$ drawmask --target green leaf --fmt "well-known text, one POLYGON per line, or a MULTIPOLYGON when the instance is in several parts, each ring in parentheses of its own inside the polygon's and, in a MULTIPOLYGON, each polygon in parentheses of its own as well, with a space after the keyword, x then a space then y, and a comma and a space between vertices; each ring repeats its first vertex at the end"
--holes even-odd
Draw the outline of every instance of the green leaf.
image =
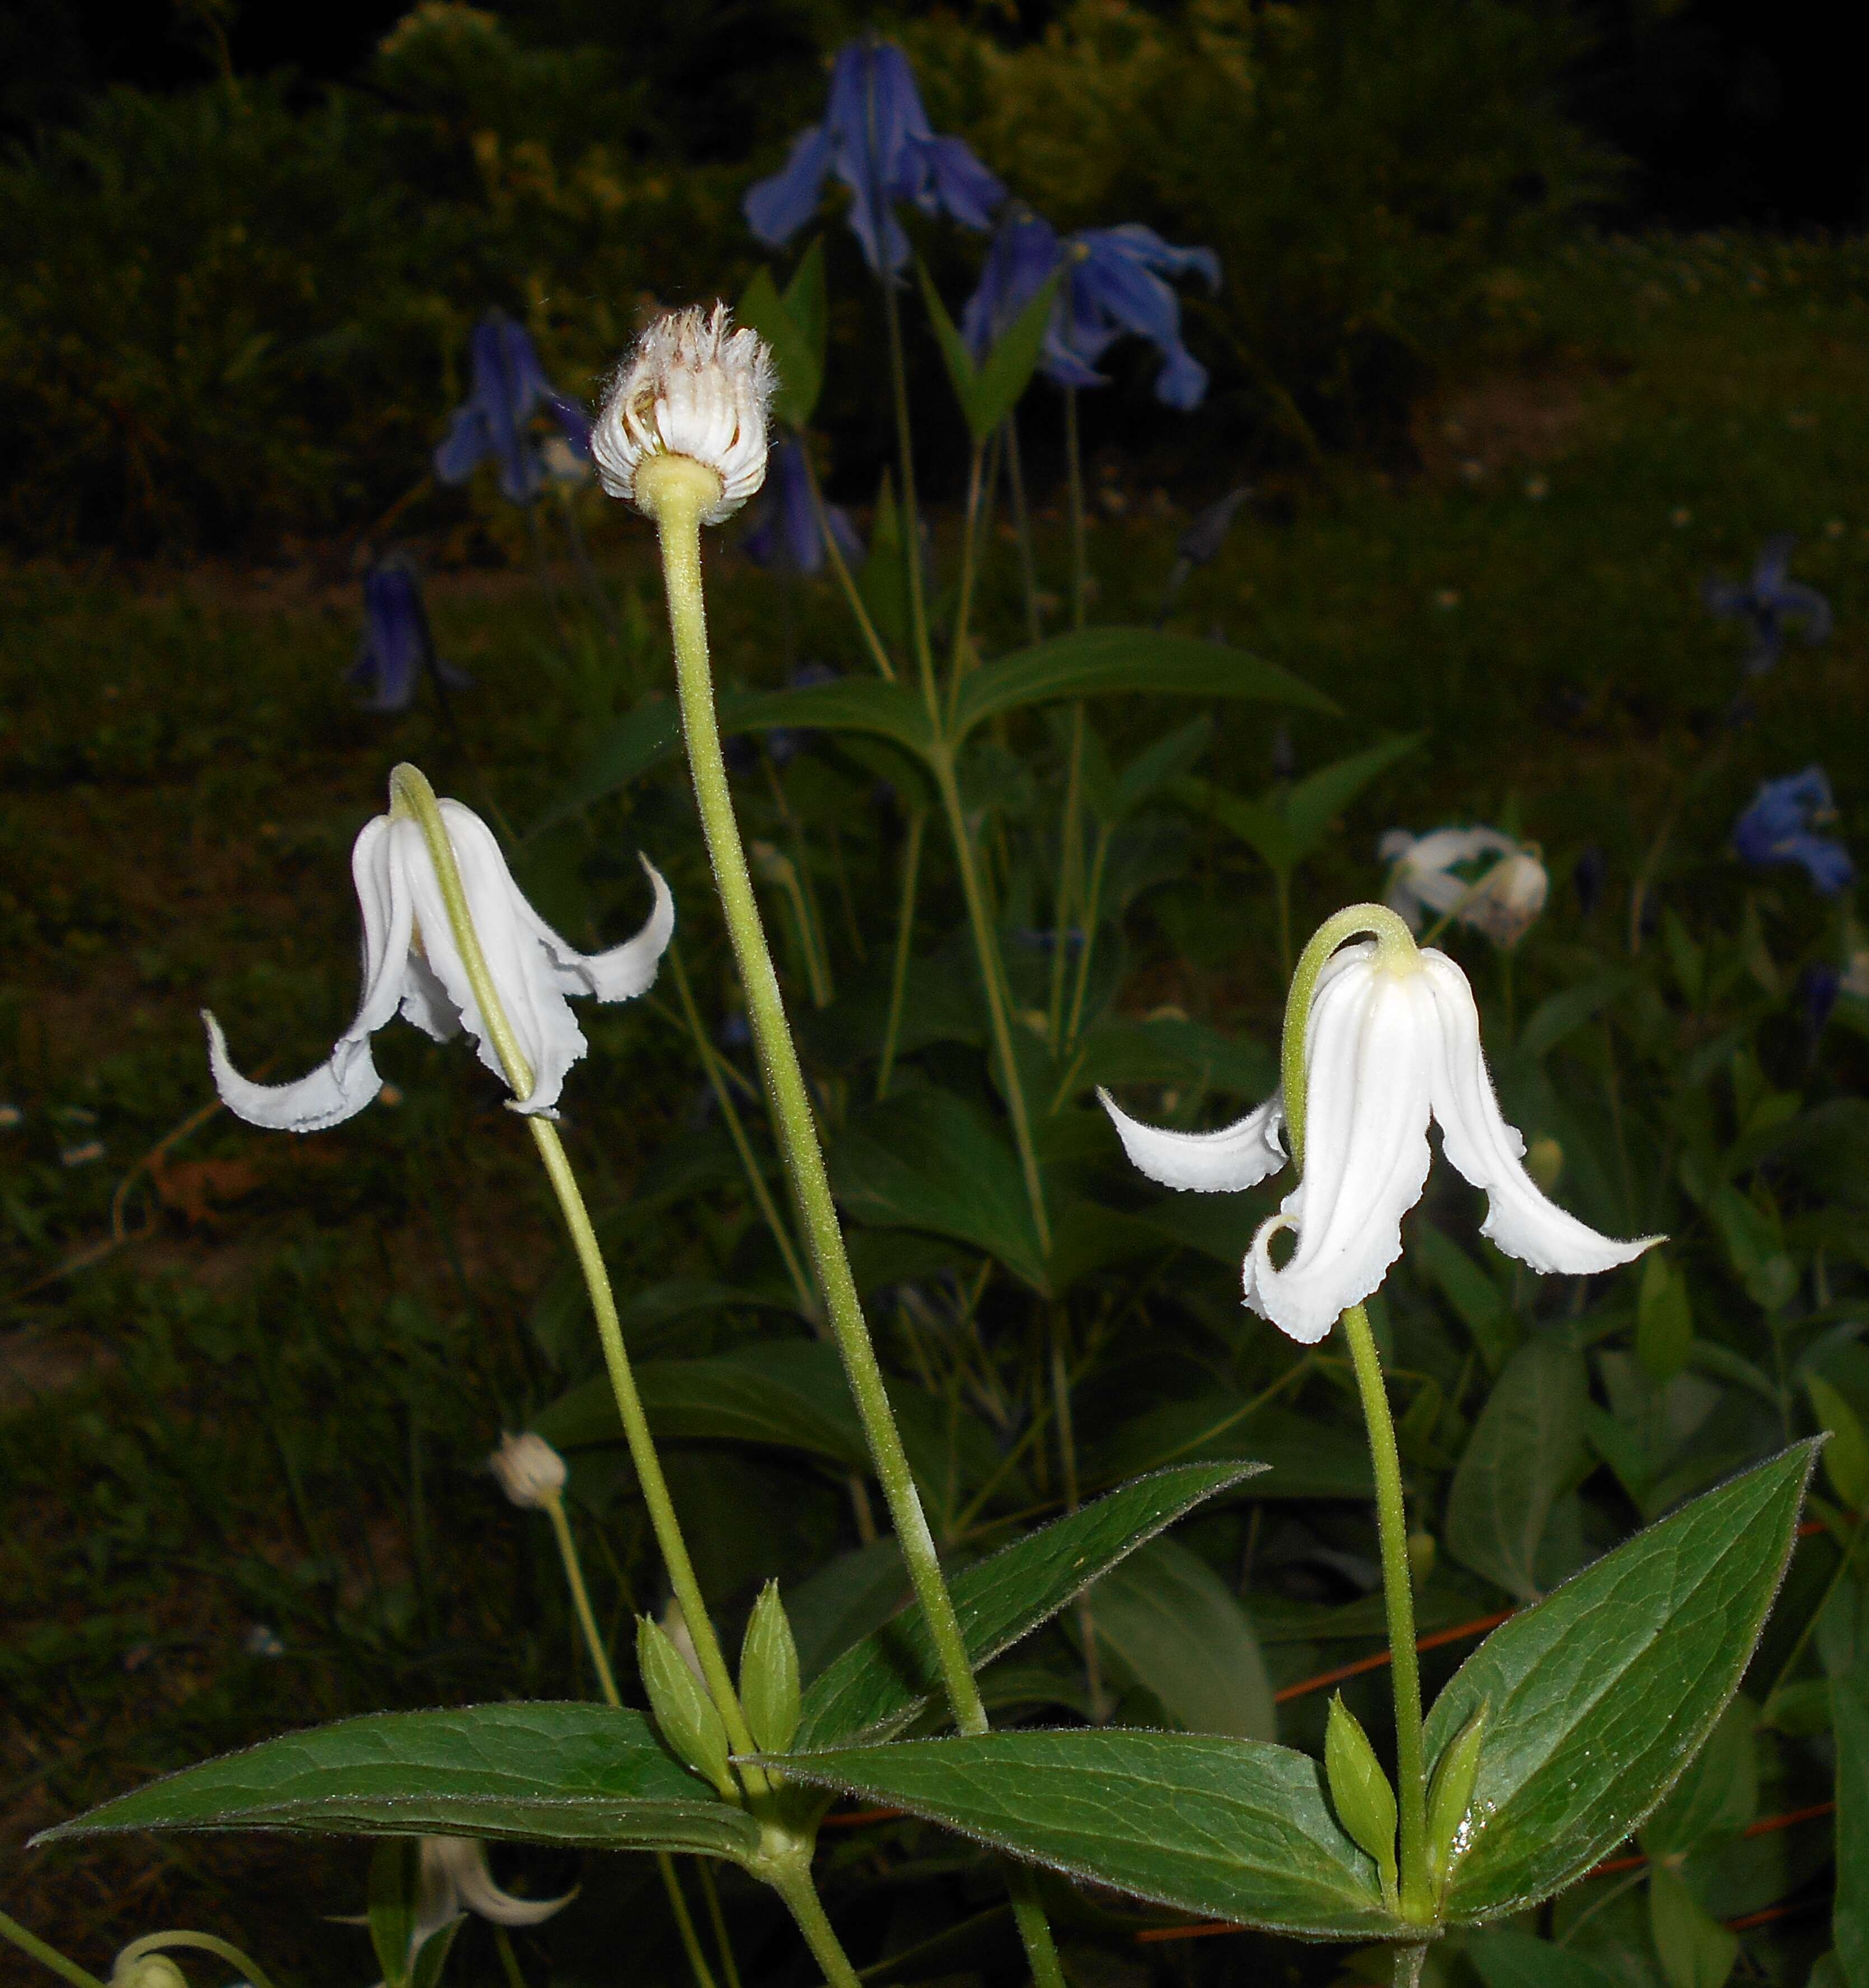
POLYGON ((932 741, 924 707, 916 696, 900 685, 854 677, 795 689, 735 696, 722 700, 719 719, 723 734, 778 729, 808 729, 871 734, 889 739, 919 756, 926 756, 932 741))
MULTIPOLYGON (((1053 1105, 1094 1088, 1129 1084, 1161 1084, 1212 1089, 1255 1100, 1269 1094, 1278 1082, 1276 1059, 1266 1045, 1246 1035, 1232 1036, 1193 1020, 1164 1016, 1140 1020, 1117 1019, 1101 1023, 1087 1033, 1066 1066, 1053 1105)), ((1118 1149, 1111 1134, 1112 1155, 1118 1149)))
POLYGON ((982 447, 1016 405, 1037 368, 1062 272, 1053 272, 990 350, 984 363, 977 369, 965 343, 956 329, 924 265, 918 262, 918 271, 928 315, 950 378, 976 448, 982 447))
POLYGON ((1373 1860, 1380 1878, 1384 1898, 1393 1906, 1398 1900, 1397 1834, 1398 1807, 1394 1793, 1364 1729, 1337 1693, 1333 1693, 1328 1709, 1325 1748, 1326 1773, 1332 1804, 1343 1829, 1373 1860))
MULTIPOLYGON (((834 1350, 816 1341, 790 1340, 759 1343, 711 1358, 645 1361, 635 1368, 637 1384, 653 1433, 661 1440, 728 1441, 771 1445, 824 1456, 848 1469, 867 1471, 869 1457, 834 1350)), ((600 1375, 570 1390, 533 1419, 531 1428, 557 1449, 573 1449, 621 1440, 621 1429, 608 1376, 600 1375)))
POLYGON ((1834 1905, 1834 1937, 1837 1961, 1849 1988, 1869 1988, 1869 1650, 1859 1654, 1850 1672, 1831 1681, 1833 1726, 1837 1744, 1835 1861, 1837 1885, 1834 1905))
POLYGON ((1464 1951, 1477 1969, 1487 1988, 1617 1988, 1619 1977, 1573 1949, 1512 1929, 1500 1928, 1479 1934, 1466 1941, 1464 1951))
POLYGON ((1337 1939, 1395 1937, 1406 1930, 1385 1909, 1360 1852, 1340 1828, 1327 1805, 1318 1764, 1304 1754, 1254 1740, 1127 1729, 987 1733, 786 1756, 786 1772, 898 1807, 1054 1869, 1191 1912, 1277 1931, 1337 1939))
POLYGON ((965 678, 960 691, 955 731, 957 740, 992 715, 1066 698, 1130 692, 1206 698, 1232 698, 1300 707, 1335 715, 1337 708, 1330 700, 1280 668, 1222 645, 1145 629, 1099 628, 1060 636, 985 664, 965 678))
POLYGON ((1643 1368, 1657 1383, 1665 1383, 1686 1366, 1694 1346, 1692 1317, 1685 1279, 1678 1270, 1660 1252, 1651 1253, 1644 1263, 1638 1304, 1636 1351, 1643 1368))
POLYGON ((1509 1293, 1445 1232, 1430 1224, 1422 1224, 1416 1232, 1412 1245, 1415 1259, 1468 1327, 1492 1374, 1499 1374, 1516 1343, 1519 1331, 1509 1310, 1509 1293))
POLYGON ((1343 1499, 1366 1502, 1374 1496, 1367 1442, 1349 1430, 1332 1428, 1276 1407, 1262 1407, 1232 1391, 1216 1389, 1192 1400, 1168 1404, 1135 1418, 1093 1454, 1085 1473, 1091 1482, 1104 1483, 1191 1459, 1251 1454, 1268 1466, 1268 1475, 1254 1483, 1251 1495, 1256 1499, 1343 1499))
POLYGON ((1184 776, 1205 751, 1213 736, 1213 720, 1205 714, 1145 748, 1115 779, 1105 800, 1096 803, 1112 822, 1123 820, 1163 787, 1184 776))
POLYGON ((1334 818, 1385 771, 1418 749, 1428 735, 1424 731, 1390 739, 1371 748, 1339 760, 1296 783, 1285 793, 1279 805, 1298 860, 1302 860, 1319 846, 1334 818))
POLYGON ((1427 1720, 1426 1749, 1434 1758, 1483 1703, 1489 1709, 1474 1804, 1485 1821, 1453 1869, 1446 1907, 1455 1919, 1489 1916, 1535 1904, 1581 1875, 1644 1821, 1694 1756, 1738 1688, 1787 1563, 1816 1445, 1806 1442, 1698 1499, 1605 1557, 1493 1633, 1445 1689, 1427 1720))
POLYGON ((995 1257, 1040 1292, 1047 1289, 1046 1261, 1037 1237, 1016 1156, 995 1125, 978 1110, 949 1091, 926 1089, 910 1091, 870 1109, 847 1125, 831 1155, 831 1178, 840 1202, 857 1219, 874 1225, 927 1230, 962 1240, 995 1257))
POLYGON ((411 1947, 416 1927, 419 1900, 421 1844, 418 1838, 386 1838, 373 1852, 368 1878, 367 1919, 372 1946, 388 1988, 401 1988, 409 1980, 411 1947))
POLYGON ((1851 1512, 1861 1513, 1869 1507, 1869 1439, 1861 1420, 1842 1392, 1820 1374, 1813 1372, 1806 1374, 1805 1384, 1818 1420, 1830 1436, 1824 1452, 1825 1473, 1838 1497, 1851 1512))
POLYGON ((1584 1356, 1556 1332, 1547 1330, 1526 1342, 1509 1361, 1472 1431, 1448 1494, 1444 1543, 1451 1555, 1522 1601, 1533 1600, 1539 1591, 1534 1571, 1537 1553, 1555 1503, 1575 1483, 1584 1459, 1589 1381, 1584 1356))
POLYGON ((567 786, 526 830, 528 842, 593 803, 624 789, 678 751, 681 737, 679 705, 674 698, 657 694, 646 698, 616 722, 599 741, 567 786))
POLYGON ((1759 1719, 1757 1707, 1742 1696, 1733 1699, 1705 1744, 1641 1831, 1641 1848, 1653 1859, 1668 1859, 1712 1842, 1738 1836, 1756 1817, 1758 1796, 1758 1770, 1754 1737, 1759 1719))
POLYGON ((1184 804, 1211 817, 1253 850, 1274 873, 1281 877, 1289 876, 1300 859, 1285 816, 1273 797, 1255 800, 1235 795, 1207 780, 1186 778, 1175 783, 1174 794, 1184 804))
MULTIPOLYGON (((1195 1505, 1254 1476, 1262 1466, 1251 1462, 1188 1466, 1140 1479, 1026 1537, 954 1577, 950 1584, 972 1665, 982 1668, 1061 1609, 1093 1581, 1195 1505)), ((909 1608, 840 1657, 806 1688, 796 1747, 802 1751, 830 1745, 862 1733, 897 1727, 941 1689, 934 1652, 918 1605, 909 1608)))
POLYGON ((1652 1866, 1648 1882, 1651 1932, 1669 1988, 1722 1988, 1739 1956, 1739 1938, 1702 1910, 1678 1874, 1664 1863, 1652 1866))
POLYGON ((1629 986, 1633 976, 1627 969, 1614 969, 1580 985, 1551 995, 1539 1005, 1528 1019, 1512 1048, 1515 1057, 1536 1061, 1591 1019, 1629 986))
POLYGON ((828 307, 821 239, 813 241, 782 298, 767 269, 758 269, 740 299, 735 313, 739 323, 757 331, 771 348, 779 379, 772 406, 781 421, 801 428, 810 421, 822 390, 828 330, 828 307))
POLYGON ((1141 1547, 1097 1582, 1086 1597, 1099 1648, 1114 1654, 1121 1668, 1153 1695, 1171 1719, 1188 1730, 1269 1740, 1276 1736, 1276 1718, 1270 1684, 1252 1627, 1240 1602, 1205 1561, 1173 1539, 1159 1538, 1141 1547))
POLYGON ((269 1829, 334 1834, 452 1834, 598 1848, 666 1848, 739 1860, 757 1853, 759 1829, 744 1813, 714 1800, 665 1752, 637 1712, 585 1703, 531 1702, 367 1716, 289 1735, 173 1773, 42 1834, 42 1842, 141 1829, 269 1829))

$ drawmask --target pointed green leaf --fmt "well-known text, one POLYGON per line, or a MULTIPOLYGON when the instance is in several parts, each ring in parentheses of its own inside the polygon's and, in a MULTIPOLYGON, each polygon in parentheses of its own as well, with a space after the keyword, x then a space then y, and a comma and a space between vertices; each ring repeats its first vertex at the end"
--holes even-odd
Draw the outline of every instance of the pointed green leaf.
POLYGON ((1723 1988, 1740 1952, 1739 1938, 1701 1909, 1678 1873, 1665 1865, 1655 1865, 1650 1871, 1649 1899, 1651 1932, 1669 1988, 1723 1988))
POLYGON ((1086 1598, 1098 1646, 1153 1696, 1172 1720, 1188 1730, 1269 1740, 1277 1736, 1272 1692, 1252 1627, 1239 1601, 1204 1560, 1173 1539, 1159 1538, 1141 1547, 1097 1583, 1086 1598))
POLYGON ((372 1946, 388 1988, 403 1988, 409 1980, 411 1947, 416 1927, 419 1902, 421 1845, 418 1838, 406 1836, 384 1838, 373 1850, 370 1866, 367 1893, 367 1922, 372 1946))
POLYGON ((971 418, 975 442, 982 445, 1011 413, 1028 387, 1039 363, 1062 274, 1060 270, 1049 276, 990 350, 978 370, 973 390, 971 418))
POLYGON ((788 425, 801 428, 810 421, 822 390, 828 327, 828 319, 821 242, 814 241, 782 297, 766 268, 757 269, 742 295, 735 313, 739 323, 756 330, 772 350, 778 381, 773 399, 773 411, 788 425))
MULTIPOLYGON (((981 1669, 1058 1611, 1103 1574, 1198 1503, 1254 1476, 1262 1466, 1249 1461, 1188 1466, 1137 1480, 1036 1532, 956 1576, 950 1584, 972 1665, 981 1669)), ((941 1695, 940 1672, 918 1605, 908 1608, 830 1665, 807 1688, 796 1746, 801 1751, 829 1746, 860 1734, 897 1728, 926 1701, 941 1695)))
POLYGON ((964 680, 955 725, 957 739, 995 714, 1067 698, 1125 693, 1235 698, 1301 707, 1334 715, 1337 708, 1329 699, 1282 668, 1225 646, 1144 629, 1100 628, 1061 636, 985 664, 964 680))
POLYGON ((1290 787, 1278 803, 1298 860, 1302 860, 1318 847, 1333 819, 1382 773, 1418 749, 1428 735, 1425 731, 1389 739, 1377 746, 1336 762, 1290 787))
POLYGON ((1546 1330, 1523 1345, 1506 1365, 1472 1432, 1448 1492, 1444 1538, 1452 1556, 1523 1601, 1536 1598, 1535 1560, 1554 1504, 1577 1482, 1584 1457, 1588 1382, 1583 1355, 1557 1333, 1546 1330))
POLYGON ((1184 804, 1211 817, 1239 839, 1245 842, 1276 874, 1288 877, 1300 858, 1283 812, 1269 801, 1234 795, 1211 782, 1189 777, 1175 783, 1175 793, 1184 804))
POLYGON ((42 1842, 139 1829, 289 1830, 331 1834, 452 1834, 598 1848, 662 1847, 735 1859, 757 1852, 759 1828, 743 1812, 715 1800, 664 1750, 639 1713, 586 1703, 531 1702, 363 1716, 284 1736, 169 1775, 42 1834, 42 1842))
POLYGON ((976 443, 982 440, 976 418, 977 376, 972 356, 948 312, 924 264, 918 260, 917 270, 926 309, 946 370, 965 420, 976 443))
POLYGON ((928 1089, 910 1091, 867 1111, 846 1127, 831 1155, 831 1178, 840 1202, 857 1219, 874 1225, 927 1230, 962 1240, 994 1256, 1038 1290, 1046 1290, 1046 1270, 1016 1157, 997 1127, 981 1111, 949 1091, 928 1089))
POLYGON ((1122 819, 1145 802, 1157 791, 1187 774, 1211 743, 1214 729, 1212 718, 1205 714, 1155 742, 1133 759, 1114 782, 1104 803, 1112 820, 1122 819))
POLYGON ((1406 1930, 1385 1909, 1363 1854, 1341 1831, 1327 1805, 1318 1764, 1302 1753, 1258 1741, 1128 1729, 989 1733, 786 1756, 787 1773, 902 1807, 988 1843, 1073 1875, 1195 1913, 1274 1930, 1337 1939, 1394 1937, 1406 1930))
POLYGON ((1739 1685, 1788 1560, 1816 1445, 1806 1442, 1702 1497, 1629 1541, 1496 1630, 1445 1689, 1427 1721, 1427 1750, 1434 1758, 1483 1703, 1489 1709, 1474 1800, 1479 1826, 1453 1868, 1446 1908, 1453 1919, 1486 1917, 1530 1905, 1573 1881, 1644 1821, 1704 1741, 1739 1685))

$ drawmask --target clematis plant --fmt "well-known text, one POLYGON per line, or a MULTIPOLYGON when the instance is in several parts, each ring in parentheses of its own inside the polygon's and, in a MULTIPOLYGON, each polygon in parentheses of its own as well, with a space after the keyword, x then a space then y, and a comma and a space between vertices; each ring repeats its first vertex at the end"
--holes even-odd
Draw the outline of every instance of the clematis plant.
POLYGON ((1815 764, 1797 774, 1762 783, 1752 802, 1734 823, 1732 846, 1744 861, 1759 866, 1792 864, 1802 867, 1821 895, 1837 897, 1854 881, 1855 865, 1842 842, 1811 833, 1815 827, 1836 821, 1838 813, 1827 775, 1815 764))
POLYGON ((574 457, 588 456, 590 421, 583 407, 549 380, 525 327, 496 308, 487 312, 476 326, 471 339, 471 390, 467 401, 454 412, 447 434, 433 454, 434 470, 438 480, 448 485, 465 482, 484 461, 495 463, 501 493, 510 503, 528 505, 538 493, 547 472, 530 435, 531 423, 540 411, 550 414, 574 457))
POLYGON ((1826 597, 1815 589, 1789 579, 1789 562, 1797 539, 1793 534, 1776 534, 1763 544, 1749 580, 1737 583, 1708 577, 1702 587, 1703 603, 1717 617, 1740 620, 1747 627, 1751 641, 1743 666, 1749 678, 1769 674, 1781 658, 1786 622, 1801 620, 1806 644, 1816 647, 1827 638, 1833 624, 1832 610, 1826 597))
MULTIPOLYGON (((1661 1239, 1621 1242, 1601 1236, 1550 1201, 1524 1169, 1524 1138, 1502 1117, 1485 1064, 1472 991, 1458 965, 1434 948, 1420 948, 1392 913, 1358 912, 1380 932, 1314 962, 1301 1043, 1308 1140, 1298 1183, 1256 1234, 1242 1270, 1245 1303, 1300 1344, 1320 1341, 1347 1310, 1373 1294, 1401 1251, 1401 1220, 1420 1199, 1429 1172, 1428 1122, 1438 1123, 1447 1159, 1489 1199, 1481 1232, 1506 1253, 1540 1271, 1589 1274, 1632 1261, 1661 1239), (1283 1267, 1274 1264, 1270 1246, 1280 1233, 1296 1230, 1298 1246, 1283 1267)), ((1124 1114, 1106 1091, 1099 1094, 1134 1165, 1162 1185, 1203 1193, 1244 1190, 1283 1169, 1291 1073, 1289 1044, 1286 1087, 1234 1125, 1205 1134, 1147 1126, 1124 1114)))
POLYGON ((394 552, 374 562, 365 574, 363 585, 365 624, 355 660, 346 678, 352 685, 373 691, 362 709, 388 715, 407 710, 413 702, 424 671, 433 676, 440 694, 471 687, 472 677, 437 655, 417 569, 406 555, 394 552))
POLYGON ((893 279, 907 265, 911 251, 894 208, 906 201, 928 215, 945 214, 963 226, 984 232, 1005 194, 1002 184, 958 137, 937 136, 931 129, 905 54, 896 44, 866 38, 845 44, 835 59, 825 119, 799 134, 784 168, 750 188, 743 209, 754 234, 769 247, 782 246, 807 224, 818 209, 825 178, 833 172, 850 191, 850 223, 872 271, 893 279))
POLYGON ((587 1046, 567 1002, 569 995, 614 1002, 637 996, 650 987, 674 929, 674 901, 661 875, 644 859, 656 898, 650 919, 633 939, 595 956, 580 954, 542 920, 522 894, 489 829, 469 810, 452 800, 435 803, 451 858, 444 867, 409 800, 421 775, 404 766, 390 776, 391 810, 367 823, 353 847, 352 871, 363 916, 363 994, 356 1016, 323 1065, 292 1084, 265 1086, 244 1077, 233 1066, 219 1022, 204 1010, 214 1081, 222 1100, 235 1115, 260 1128, 308 1132, 337 1125, 362 1111, 383 1087, 371 1053, 370 1036, 398 1013, 438 1041, 470 1034, 482 1063, 512 1084, 515 1050, 530 1083, 515 1088, 515 1108, 527 1114, 553 1114, 567 1070, 587 1046), (488 1017, 495 1005, 504 1012, 498 1029, 488 1017))
POLYGON ((1050 223, 1021 202, 1010 203, 989 249, 979 286, 964 309, 962 332, 976 362, 980 362, 1061 265, 1066 269, 1046 337, 1040 370, 1063 387, 1093 387, 1109 384, 1097 367, 1110 347, 1124 336, 1138 336, 1155 346, 1163 363, 1154 384, 1157 398, 1184 411, 1198 407, 1206 393, 1208 372, 1187 350, 1181 334, 1179 301, 1164 278, 1195 272, 1217 290, 1222 277, 1218 259, 1208 248, 1177 248, 1141 224, 1083 230, 1061 238, 1050 223))
POLYGON ((1378 857, 1392 866, 1387 902, 1418 932, 1431 912, 1442 923, 1452 921, 1479 931, 1507 951, 1515 947, 1545 908, 1550 881, 1536 844, 1523 844, 1489 827, 1441 829, 1418 839, 1400 828, 1385 833, 1377 844, 1378 857))

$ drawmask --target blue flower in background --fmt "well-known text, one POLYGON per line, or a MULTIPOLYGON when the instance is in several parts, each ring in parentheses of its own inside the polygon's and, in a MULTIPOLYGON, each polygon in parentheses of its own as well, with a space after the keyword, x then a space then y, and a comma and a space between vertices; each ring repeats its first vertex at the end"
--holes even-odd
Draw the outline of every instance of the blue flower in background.
POLYGON ((1837 811, 1827 776, 1814 765, 1797 775, 1763 783, 1754 800, 1736 823, 1732 836, 1733 847, 1745 861, 1759 865, 1795 864, 1804 868, 1815 888, 1825 896, 1836 896, 1854 881, 1855 873, 1850 855, 1841 843, 1813 834, 1812 827, 1835 820, 1837 811))
POLYGON ((848 42, 836 56, 825 120, 799 134, 784 169, 752 187, 745 199, 744 211, 754 234, 769 246, 781 246, 809 221, 817 209, 825 178, 832 171, 851 190, 850 222, 872 270, 892 277, 907 264, 911 248, 892 209, 907 200, 931 215, 942 212, 965 226, 984 232, 1005 196, 1005 188, 958 138, 937 137, 931 128, 905 55, 893 43, 865 39, 848 42))
POLYGON ((488 311, 475 327, 471 340, 471 390, 468 400, 454 412, 448 434, 434 453, 434 472, 444 485, 461 483, 489 458, 497 465, 501 494, 513 503, 528 503, 537 493, 544 475, 540 458, 527 431, 534 414, 542 408, 557 421, 566 441, 579 457, 589 457, 590 419, 580 405, 551 385, 525 329, 497 308, 488 311))
POLYGON ((430 669, 444 688, 469 688, 472 678, 436 657, 417 570, 404 556, 391 553, 373 564, 363 580, 365 625, 356 658, 345 679, 353 685, 374 690, 363 709, 382 713, 402 712, 413 703, 423 671, 430 669))
MULTIPOLYGON (((800 443, 788 437, 770 451, 766 488, 760 496, 755 522, 739 540, 741 550, 761 567, 810 575, 820 573, 826 562, 825 542, 812 498, 808 466, 800 443)), ((854 529, 840 506, 824 506, 830 530, 847 563, 860 563, 864 552, 854 529)))
POLYGON ((1802 619, 1806 644, 1814 647, 1828 638, 1834 621, 1828 600, 1814 589, 1788 579, 1789 558, 1797 540, 1793 534, 1779 534, 1765 542, 1749 580, 1743 583, 1709 579, 1703 583, 1702 601, 1715 616, 1747 623, 1752 642, 1744 664, 1747 675, 1756 677, 1769 673, 1780 659, 1786 620, 1802 619))
POLYGON ((1184 411, 1198 406, 1205 394, 1208 375, 1181 341, 1179 299, 1163 277, 1196 272, 1217 290, 1221 275, 1218 258, 1205 248, 1177 248, 1141 224, 1084 231, 1062 238, 1043 217, 1016 203, 1005 218, 989 251, 979 286, 964 310, 962 331, 976 361, 980 361, 1061 263, 1069 265, 1045 344, 1041 370, 1061 387, 1092 387, 1108 383, 1096 367, 1109 346, 1124 335, 1140 336, 1154 345, 1164 362, 1154 384, 1158 398, 1184 411))

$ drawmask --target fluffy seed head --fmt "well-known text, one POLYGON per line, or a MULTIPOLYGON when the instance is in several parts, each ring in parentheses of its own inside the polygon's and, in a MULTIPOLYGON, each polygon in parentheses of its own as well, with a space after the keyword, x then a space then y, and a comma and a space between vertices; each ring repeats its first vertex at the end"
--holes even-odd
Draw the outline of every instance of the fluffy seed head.
POLYGON ((518 1434, 504 1434, 499 1447, 488 1459, 489 1466, 506 1495, 515 1505, 528 1508, 542 1508, 561 1493, 566 1481, 566 1467, 562 1456, 542 1438, 530 1432, 518 1434))
POLYGON ((728 307, 718 303, 709 310, 693 307, 666 314, 649 326, 613 380, 590 440, 602 485, 609 495, 635 503, 637 472, 645 458, 661 455, 686 456, 713 470, 721 478, 722 495, 702 522, 718 524, 736 511, 762 487, 766 466, 768 408, 776 382, 771 350, 750 328, 733 329, 728 307))

